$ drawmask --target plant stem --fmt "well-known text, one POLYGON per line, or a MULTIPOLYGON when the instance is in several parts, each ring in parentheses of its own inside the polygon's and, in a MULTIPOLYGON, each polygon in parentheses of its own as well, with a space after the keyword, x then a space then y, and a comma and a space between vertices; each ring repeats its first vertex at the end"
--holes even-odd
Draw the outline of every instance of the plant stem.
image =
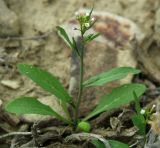
POLYGON ((84 35, 81 31, 81 48, 80 63, 80 78, 79 89, 77 101, 75 111, 75 124, 77 124, 78 120, 79 107, 80 105, 82 95, 83 91, 83 82, 84 68, 84 64, 83 60, 84 56, 84 36, 82 35, 84 35))

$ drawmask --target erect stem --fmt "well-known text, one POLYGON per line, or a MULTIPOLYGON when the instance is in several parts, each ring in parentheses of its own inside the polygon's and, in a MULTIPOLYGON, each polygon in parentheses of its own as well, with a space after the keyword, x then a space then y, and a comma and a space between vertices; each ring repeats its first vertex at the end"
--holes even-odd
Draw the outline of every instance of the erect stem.
POLYGON ((80 78, 79 87, 78 96, 76 104, 75 113, 75 124, 77 124, 78 120, 79 107, 80 105, 82 95, 83 91, 83 82, 84 68, 84 62, 83 64, 84 56, 84 36, 82 35, 84 35, 82 31, 81 33, 81 47, 80 62, 80 78))

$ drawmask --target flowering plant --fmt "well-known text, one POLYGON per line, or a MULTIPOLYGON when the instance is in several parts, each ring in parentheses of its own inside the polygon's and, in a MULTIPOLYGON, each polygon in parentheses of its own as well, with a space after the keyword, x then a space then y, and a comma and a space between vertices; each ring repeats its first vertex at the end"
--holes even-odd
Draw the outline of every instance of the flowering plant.
POLYGON ((79 119, 79 108, 81 101, 83 90, 89 87, 101 86, 109 82, 123 78, 129 74, 137 74, 141 72, 135 68, 127 67, 123 67, 115 68, 109 71, 94 76, 87 80, 84 80, 83 76, 84 72, 84 55, 85 45, 90 42, 96 38, 100 35, 99 33, 86 35, 86 32, 93 26, 96 21, 92 16, 93 8, 89 13, 83 14, 77 14, 76 18, 79 24, 79 28, 74 29, 78 30, 80 34, 80 40, 81 46, 79 47, 74 37, 70 38, 66 32, 62 27, 58 26, 57 28, 58 32, 71 49, 75 51, 79 59, 80 63, 80 71, 79 92, 77 98, 73 98, 67 91, 56 77, 46 71, 32 65, 24 64, 18 64, 17 67, 20 73, 25 75, 35 82, 37 84, 50 93, 58 98, 59 103, 62 107, 67 116, 63 116, 51 108, 51 107, 40 102, 36 98, 32 97, 23 96, 15 99, 6 105, 6 111, 19 114, 35 114, 48 115, 53 116, 67 124, 71 125, 76 128, 73 129, 80 130, 85 132, 89 132, 91 128, 88 121, 95 116, 105 111, 108 111, 119 107, 129 103, 135 99, 134 92, 138 98, 142 95, 146 89, 144 85, 135 83, 125 84, 115 88, 109 93, 101 97, 99 102, 95 109, 91 112, 83 119, 79 119), (69 106, 73 108, 74 116, 72 118, 68 109, 69 106))

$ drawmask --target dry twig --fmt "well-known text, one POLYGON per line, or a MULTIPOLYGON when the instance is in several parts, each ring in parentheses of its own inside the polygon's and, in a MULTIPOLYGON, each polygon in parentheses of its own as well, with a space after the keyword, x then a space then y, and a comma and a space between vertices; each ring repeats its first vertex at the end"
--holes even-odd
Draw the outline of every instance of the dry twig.
POLYGON ((32 135, 32 133, 30 132, 10 132, 12 133, 8 133, 0 136, 0 140, 1 139, 11 136, 20 135, 32 135))
POLYGON ((75 141, 76 140, 81 141, 86 140, 90 140, 94 138, 98 139, 99 140, 104 143, 104 144, 106 148, 111 148, 110 144, 108 142, 104 137, 103 139, 103 136, 95 134, 89 133, 79 133, 77 134, 73 134, 69 136, 68 135, 65 139, 66 142, 71 141, 75 141))
POLYGON ((53 33, 54 32, 48 32, 46 33, 38 36, 28 37, 10 37, 2 38, 1 36, 0 41, 12 41, 19 40, 17 41, 22 40, 20 41, 25 40, 36 40, 43 39, 47 37, 53 33))

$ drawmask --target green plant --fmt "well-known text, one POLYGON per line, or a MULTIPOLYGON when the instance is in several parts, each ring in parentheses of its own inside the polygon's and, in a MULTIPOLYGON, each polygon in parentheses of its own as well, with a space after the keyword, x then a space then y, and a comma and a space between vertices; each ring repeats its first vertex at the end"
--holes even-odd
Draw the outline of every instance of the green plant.
POLYGON ((144 110, 141 109, 140 103, 137 96, 135 92, 133 92, 133 93, 135 97, 135 105, 136 113, 133 115, 132 120, 133 124, 139 129, 138 133, 139 131, 139 134, 145 137, 146 135, 146 123, 147 125, 144 114, 143 114, 140 112, 144 110))
MULTIPOLYGON (((129 148, 129 146, 128 145, 118 141, 112 140, 108 140, 108 142, 112 148, 129 148)), ((106 147, 103 142, 102 142, 95 138, 96 139, 92 139, 91 143, 97 148, 106 148, 106 147)))
POLYGON ((89 87, 100 86, 112 81, 121 79, 122 78, 129 74, 137 74, 141 72, 135 68, 127 67, 122 67, 116 68, 93 77, 88 80, 84 81, 83 77, 84 71, 84 48, 86 44, 94 39, 101 34, 91 34, 86 36, 85 33, 94 25, 95 21, 91 16, 93 9, 90 12, 84 15, 77 15, 77 19, 80 27, 74 29, 80 32, 81 47, 78 46, 74 37, 70 38, 66 32, 63 28, 59 26, 57 27, 59 35, 61 36, 71 49, 75 50, 76 53, 80 61, 80 72, 79 93, 77 99, 73 99, 62 85, 57 78, 46 71, 32 65, 24 64, 18 64, 17 67, 20 73, 25 75, 28 77, 45 90, 52 94, 56 96, 63 109, 66 114, 65 118, 55 111, 49 106, 43 104, 39 102, 36 98, 23 96, 17 98, 12 101, 6 105, 6 111, 19 114, 35 114, 48 115, 53 116, 67 124, 71 125, 75 127, 75 129, 79 129, 88 132, 90 131, 90 126, 88 122, 91 118, 105 111, 109 111, 112 109, 117 108, 126 104, 134 100, 133 92, 135 92, 138 97, 142 95, 146 89, 144 85, 140 84, 125 84, 113 89, 111 93, 105 95, 100 98, 100 101, 96 108, 83 119, 78 119, 79 108, 82 96, 83 90, 89 87), (70 114, 68 110, 68 106, 72 106, 74 113, 74 118, 71 118, 70 114))
POLYGON ((151 116, 152 116, 153 112, 153 110, 155 107, 155 106, 154 104, 150 110, 149 108, 143 109, 141 108, 139 99, 138 98, 136 93, 134 91, 133 93, 135 97, 135 105, 136 113, 133 115, 132 120, 132 121, 135 127, 136 126, 138 129, 138 133, 144 137, 144 140, 146 140, 146 129, 147 131, 146 127, 149 121, 151 116))

